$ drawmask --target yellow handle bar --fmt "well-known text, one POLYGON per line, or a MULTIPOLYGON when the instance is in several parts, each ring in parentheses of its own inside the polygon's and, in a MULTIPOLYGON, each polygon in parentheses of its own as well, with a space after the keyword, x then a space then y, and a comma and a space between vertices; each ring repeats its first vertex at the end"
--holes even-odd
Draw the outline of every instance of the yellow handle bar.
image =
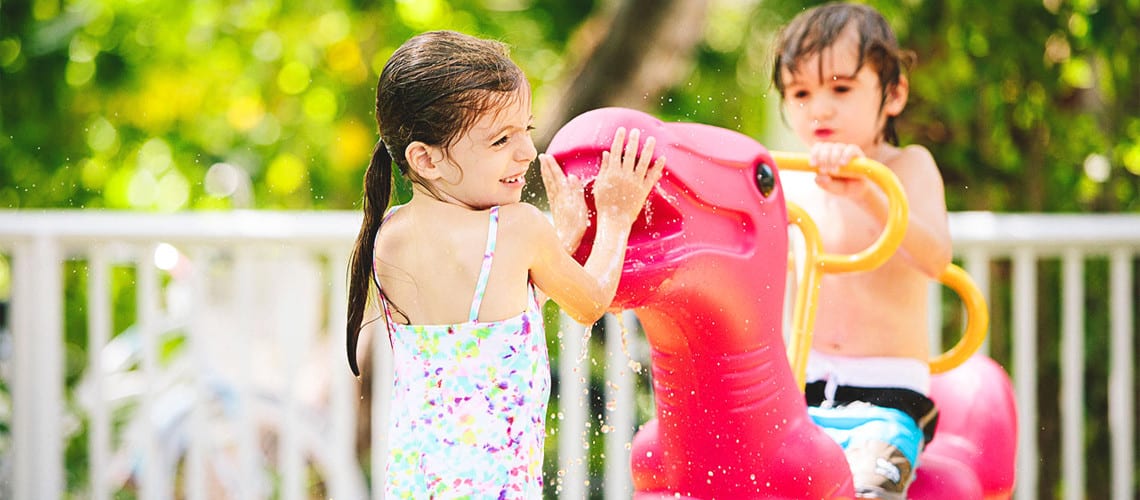
POLYGON ((787 201, 788 217, 790 222, 798 226, 803 234, 806 244, 805 269, 801 280, 797 280, 798 284, 793 312, 792 331, 787 348, 797 387, 804 388, 806 383, 806 367, 810 350, 814 328, 814 321, 818 304, 818 294, 822 277, 820 266, 812 264, 819 261, 819 255, 822 251, 822 245, 817 227, 804 210, 793 202, 787 201))
MULTIPOLYGON (((802 388, 806 381, 806 370, 822 273, 838 273, 873 269, 886 262, 898 248, 904 237, 909 215, 905 194, 895 175, 887 167, 870 159, 858 158, 840 169, 840 174, 864 176, 876 184, 886 193, 888 201, 888 219, 880 236, 871 246, 860 252, 848 255, 824 253, 818 228, 802 208, 791 202, 787 202, 789 222, 799 227, 806 241, 804 274, 797 290, 788 354, 797 384, 802 388)), ((988 329, 989 317, 984 297, 966 272, 954 264, 949 264, 937 279, 955 291, 963 301, 967 315, 967 325, 963 336, 955 346, 929 361, 931 373, 942 373, 959 365, 975 353, 984 341, 988 329)), ((778 167, 783 170, 814 171, 806 154, 771 152, 778 167)))
MULTIPOLYGON (((866 158, 858 158, 838 170, 841 175, 866 177, 880 187, 888 198, 888 217, 883 231, 875 242, 867 248, 855 254, 832 254, 820 253, 817 264, 824 272, 833 273, 868 270, 876 268, 886 262, 894 253, 902 241, 909 218, 908 208, 904 191, 896 176, 886 167, 880 163, 866 158)), ((809 164, 809 157, 802 153, 770 152, 780 170, 789 170, 815 172, 816 168, 809 164)))
POLYGON ((940 355, 931 359, 929 363, 931 373, 940 373, 950 370, 964 362, 980 348, 986 338, 989 322, 989 315, 984 296, 970 277, 963 269, 951 263, 938 277, 939 282, 947 286, 956 292, 965 306, 967 322, 962 338, 952 347, 940 355))

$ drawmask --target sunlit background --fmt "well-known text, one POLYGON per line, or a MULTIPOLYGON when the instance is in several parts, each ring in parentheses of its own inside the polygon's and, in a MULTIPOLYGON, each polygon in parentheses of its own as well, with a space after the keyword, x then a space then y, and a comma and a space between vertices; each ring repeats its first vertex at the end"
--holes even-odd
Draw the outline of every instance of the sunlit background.
MULTIPOLYGON (((114 208, 165 212, 250 207, 280 209, 353 208, 360 198, 360 177, 376 135, 373 111, 375 78, 392 50, 414 33, 431 29, 453 29, 505 41, 533 83, 540 138, 546 138, 561 124, 542 120, 556 114, 561 96, 615 16, 639 16, 632 10, 652 7, 677 11, 660 29, 690 33, 687 37, 664 37, 650 30, 644 36, 673 41, 675 50, 628 54, 628 64, 642 69, 637 80, 608 82, 640 93, 603 99, 650 111, 666 119, 693 120, 737 129, 771 144, 796 146, 781 138, 776 96, 770 93, 767 43, 776 25, 809 2, 737 0, 677 2, 515 0, 297 1, 7 0, 0 5, 0 207, 114 208)), ((1140 84, 1136 80, 1138 0, 1106 2, 1091 0, 997 3, 910 0, 874 3, 890 18, 905 45, 918 53, 911 104, 903 118, 902 138, 930 144, 945 171, 951 209, 1131 211, 1136 208, 1136 180, 1140 170, 1140 84)))
MULTIPOLYGON (((505 41, 532 83, 539 149, 561 125, 583 110, 614 104, 645 110, 665 120, 708 123, 744 132, 774 149, 800 148, 784 127, 770 79, 769 43, 776 27, 815 0, 399 0, 395 1, 293 0, 0 0, 0 208, 34 213, 42 209, 102 209, 145 213, 227 212, 238 209, 302 211, 359 210, 362 174, 377 136, 373 114, 376 77, 390 54, 409 37, 425 30, 450 29, 505 41), (625 40, 616 52, 594 50, 610 40, 625 40), (630 50, 640 39, 650 42, 645 50, 630 50)), ((969 0, 873 0, 919 60, 911 72, 911 99, 899 125, 901 140, 929 146, 942 169, 950 211, 1121 213, 1140 212, 1140 0, 1036 0, 985 2, 969 0)), ((68 301, 65 382, 72 388, 82 376, 87 345, 82 307, 68 301)), ((114 336, 128 329, 135 316, 135 272, 113 269, 114 336)), ((1103 299, 1089 299, 1088 360, 1108 359, 1103 299)), ((63 276, 71 302, 85 294, 87 264, 70 262, 63 276)), ((172 276, 185 258, 174 245, 158 245, 152 263, 172 276)), ((1057 387, 1058 351, 1042 348, 1040 387, 1057 387)), ((1054 301, 1042 300, 1042 344, 1056 345, 1054 301)), ((1009 323, 994 323, 993 355, 1002 360, 1010 357, 1009 323)), ((0 304, 12 297, 11 256, 0 252, 0 304)), ((1108 471, 1089 466, 1089 498, 1103 498, 1108 471)), ((1085 441, 1091 453, 1108 447, 1109 434, 1090 422, 1085 441)), ((1100 261, 1090 265, 1087 289, 1106 289, 1109 275, 1100 261)), ((1056 461, 1043 461, 1042 498, 1055 492, 1056 461)), ((69 436, 68 466, 85 461, 79 433, 69 436)), ((1088 411, 1103 413, 1107 394, 1096 388, 1089 393, 1088 411)), ((1041 455, 1056 456, 1055 431, 1043 430, 1041 455)), ((545 204, 537 178, 528 183, 528 201, 545 204)), ((1056 429, 1058 411, 1043 408, 1042 429, 1056 429)), ((9 423, 0 418, 0 453, 10 437, 9 423)), ((0 377, 0 416, 8 402, 8 384, 0 377)), ((1041 282, 1056 282, 1059 270, 1044 268, 1041 282)), ((649 412, 650 396, 640 394, 640 419, 649 412)), ((1089 380, 1106 377, 1103 366, 1089 368, 1089 380)), ((601 387, 603 375, 595 368, 589 383, 601 387)), ((1008 278, 1009 267, 994 266, 994 275, 1008 278)), ((11 350, 0 335, 0 358, 11 350)), ((1008 287, 994 293, 1007 299, 1008 287)))

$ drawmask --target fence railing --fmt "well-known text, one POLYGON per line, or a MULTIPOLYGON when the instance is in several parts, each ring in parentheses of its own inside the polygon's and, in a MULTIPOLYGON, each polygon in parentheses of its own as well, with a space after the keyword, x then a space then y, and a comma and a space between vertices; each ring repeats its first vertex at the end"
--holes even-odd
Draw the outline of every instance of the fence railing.
MULTIPOLYGON (((75 498, 109 499, 128 491, 138 498, 378 498, 383 473, 388 377, 373 378, 371 456, 357 454, 358 382, 349 374, 344 357, 345 264, 360 216, 344 212, 248 212, 160 215, 89 211, 0 211, 0 302, 6 300, 7 313, 0 317, 0 405, 0 430, 0 497, 22 499, 75 498)), ((1102 491, 1115 500, 1133 499, 1136 493, 1136 309, 1140 301, 1134 267, 1140 250, 1140 216, 955 213, 950 216, 957 257, 988 297, 993 320, 987 350, 1012 373, 1019 406, 1019 456, 1016 498, 1086 498, 1102 491)), ((548 425, 558 451, 548 458, 549 495, 561 498, 630 498, 629 445, 636 427, 646 418, 646 375, 630 365, 648 364, 634 315, 606 316, 603 334, 587 340, 584 328, 566 319, 551 335, 557 384, 548 425)), ((952 299, 932 285, 933 324, 952 323, 952 299)), ((377 366, 388 366, 387 342, 370 342, 377 366)), ((932 342, 941 343, 943 328, 931 328, 932 342)))

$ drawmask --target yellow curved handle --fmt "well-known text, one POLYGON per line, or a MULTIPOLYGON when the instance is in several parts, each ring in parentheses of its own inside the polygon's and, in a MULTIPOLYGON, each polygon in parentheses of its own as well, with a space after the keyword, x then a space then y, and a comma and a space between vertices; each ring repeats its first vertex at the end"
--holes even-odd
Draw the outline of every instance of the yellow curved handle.
POLYGON ((804 276, 798 282, 793 312, 792 331, 787 348, 797 387, 804 389, 806 382, 806 368, 811 346, 819 291, 822 275, 820 267, 814 264, 822 252, 822 245, 818 228, 803 209, 791 201, 786 201, 789 222, 798 226, 803 234, 806 243, 804 276))
POLYGON ((961 299, 966 309, 967 323, 962 338, 952 347, 940 355, 932 358, 929 363, 931 373, 941 373, 954 368, 963 363, 978 350, 985 340, 988 331, 989 317, 988 310, 984 296, 970 277, 963 269, 951 263, 938 277, 938 281, 955 291, 961 299))
MULTIPOLYGON (((909 211, 904 191, 896 176, 886 167, 880 163, 867 158, 858 158, 838 170, 840 174, 851 176, 864 176, 880 187, 888 198, 888 217, 883 230, 878 239, 867 248, 855 254, 832 254, 820 253, 816 264, 826 272, 833 273, 868 270, 876 268, 886 262, 895 252, 901 243, 904 236, 909 218, 909 211)), ((808 155, 803 153, 774 152, 772 156, 780 170, 790 170, 815 172, 816 168, 810 165, 808 155)))

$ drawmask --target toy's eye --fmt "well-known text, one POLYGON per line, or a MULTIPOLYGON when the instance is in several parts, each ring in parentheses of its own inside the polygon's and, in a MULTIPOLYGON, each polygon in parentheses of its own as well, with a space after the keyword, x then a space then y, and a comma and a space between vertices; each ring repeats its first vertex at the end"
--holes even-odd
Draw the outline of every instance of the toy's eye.
POLYGON ((772 167, 766 163, 761 162, 756 165, 755 180, 757 187, 762 195, 766 198, 770 196, 775 189, 776 185, 776 178, 772 167))

